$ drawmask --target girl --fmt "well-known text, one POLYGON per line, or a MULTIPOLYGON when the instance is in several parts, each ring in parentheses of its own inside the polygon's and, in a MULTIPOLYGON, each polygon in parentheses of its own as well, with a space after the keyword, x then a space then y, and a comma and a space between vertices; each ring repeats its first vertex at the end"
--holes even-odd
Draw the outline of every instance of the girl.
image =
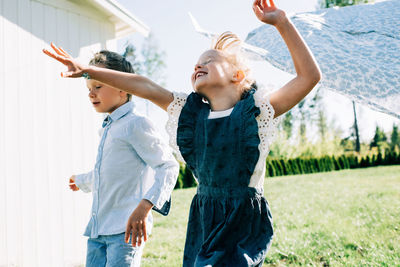
POLYGON ((233 34, 225 33, 218 40, 214 48, 203 53, 195 66, 192 76, 192 84, 195 92, 187 95, 170 92, 142 76, 81 65, 61 50, 56 49, 56 54, 45 50, 44 52, 68 67, 68 71, 62 74, 63 77, 80 77, 84 75, 153 102, 169 113, 167 129, 170 134, 170 141, 196 176, 199 183, 197 192, 191 204, 183 262, 183 266, 261 266, 264 260, 273 235, 271 214, 267 201, 262 195, 262 191, 265 163, 276 122, 274 119, 290 109, 308 94, 320 79, 320 71, 311 53, 295 28, 283 11, 277 8, 272 0, 254 0, 253 9, 258 19, 265 23, 273 25, 280 33, 290 51, 297 73, 296 77, 280 89, 268 95, 264 89, 258 89, 248 76, 248 70, 242 63, 239 53, 234 48, 238 46, 239 40, 233 34))

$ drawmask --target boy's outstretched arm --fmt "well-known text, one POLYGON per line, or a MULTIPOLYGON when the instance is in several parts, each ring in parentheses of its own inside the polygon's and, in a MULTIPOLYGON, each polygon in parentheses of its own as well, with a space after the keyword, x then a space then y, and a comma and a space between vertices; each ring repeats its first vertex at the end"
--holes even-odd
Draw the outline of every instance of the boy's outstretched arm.
POLYGON ((70 78, 81 77, 85 73, 89 74, 90 78, 113 87, 119 90, 125 91, 136 96, 147 99, 151 101, 166 111, 168 106, 173 100, 173 94, 167 90, 145 77, 135 74, 117 71, 99 67, 85 65, 81 64, 60 47, 56 47, 52 42, 51 46, 54 50, 56 52, 54 53, 44 48, 42 52, 67 66, 68 70, 62 73, 61 76, 70 78))
POLYGON ((270 4, 267 3, 267 0, 255 0, 253 4, 253 9, 258 19, 265 23, 275 26, 281 35, 289 50, 293 60, 297 76, 277 91, 271 94, 270 98, 270 102, 275 111, 275 117, 276 117, 286 112, 298 103, 311 91, 321 78, 321 73, 317 63, 314 58, 311 52, 293 24, 287 17, 284 11, 277 8, 276 7, 273 0, 269 0, 270 4))

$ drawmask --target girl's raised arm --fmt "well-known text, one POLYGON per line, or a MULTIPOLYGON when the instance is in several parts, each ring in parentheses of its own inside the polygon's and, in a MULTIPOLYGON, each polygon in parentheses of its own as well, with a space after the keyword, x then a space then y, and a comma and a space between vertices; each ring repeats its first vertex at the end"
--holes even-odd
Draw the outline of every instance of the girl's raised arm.
POLYGON ((269 0, 270 4, 267 3, 267 0, 255 0, 253 4, 253 9, 258 19, 265 23, 275 26, 284 40, 289 50, 293 60, 297 76, 286 84, 282 88, 271 94, 270 99, 270 103, 274 108, 276 117, 284 113, 289 110, 303 99, 313 88, 317 84, 321 78, 321 73, 317 63, 309 49, 293 24, 287 17, 284 12, 276 7, 273 0, 269 0))
POLYGON ((68 69, 67 71, 62 73, 61 76, 71 78, 80 77, 88 75, 90 78, 118 89, 142 98, 148 99, 165 110, 173 100, 173 94, 167 90, 145 77, 135 74, 117 71, 99 67, 83 65, 73 58, 65 51, 60 47, 56 47, 52 42, 51 47, 54 49, 55 53, 54 53, 43 48, 43 52, 47 55, 55 59, 65 65, 68 69))

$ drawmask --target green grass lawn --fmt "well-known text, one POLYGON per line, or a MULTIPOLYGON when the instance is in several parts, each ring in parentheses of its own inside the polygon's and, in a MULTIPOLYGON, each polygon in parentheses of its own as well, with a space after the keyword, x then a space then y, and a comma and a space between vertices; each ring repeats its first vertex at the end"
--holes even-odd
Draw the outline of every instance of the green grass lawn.
MULTIPOLYGON (((296 266, 300 265, 323 266, 400 266, 400 166, 387 166, 307 175, 278 177, 265 180, 265 195, 270 204, 274 221, 275 235, 272 245, 265 262, 265 266, 296 266)), ((147 243, 142 260, 142 266, 182 266, 182 261, 188 213, 191 200, 195 192, 195 188, 177 190, 173 192, 171 213, 166 217, 155 214, 155 222, 152 235, 147 243)))

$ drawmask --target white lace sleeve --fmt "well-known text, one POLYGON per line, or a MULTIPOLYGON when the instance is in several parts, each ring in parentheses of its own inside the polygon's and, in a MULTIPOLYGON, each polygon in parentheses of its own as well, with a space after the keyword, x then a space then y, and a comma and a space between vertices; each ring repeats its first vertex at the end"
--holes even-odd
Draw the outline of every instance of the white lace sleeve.
POLYGON ((166 124, 166 132, 168 133, 169 137, 169 144, 175 153, 177 157, 178 161, 185 162, 179 150, 179 148, 177 144, 177 132, 179 117, 182 109, 186 102, 188 95, 184 93, 174 92, 173 93, 174 99, 170 104, 167 109, 168 116, 168 120, 166 124))
POLYGON ((277 127, 280 120, 279 118, 274 118, 275 111, 269 101, 269 94, 273 91, 261 86, 254 94, 255 105, 260 109, 260 115, 256 118, 258 126, 260 142, 259 147, 260 152, 260 156, 265 159, 269 152, 271 143, 273 142, 276 136, 277 127))

